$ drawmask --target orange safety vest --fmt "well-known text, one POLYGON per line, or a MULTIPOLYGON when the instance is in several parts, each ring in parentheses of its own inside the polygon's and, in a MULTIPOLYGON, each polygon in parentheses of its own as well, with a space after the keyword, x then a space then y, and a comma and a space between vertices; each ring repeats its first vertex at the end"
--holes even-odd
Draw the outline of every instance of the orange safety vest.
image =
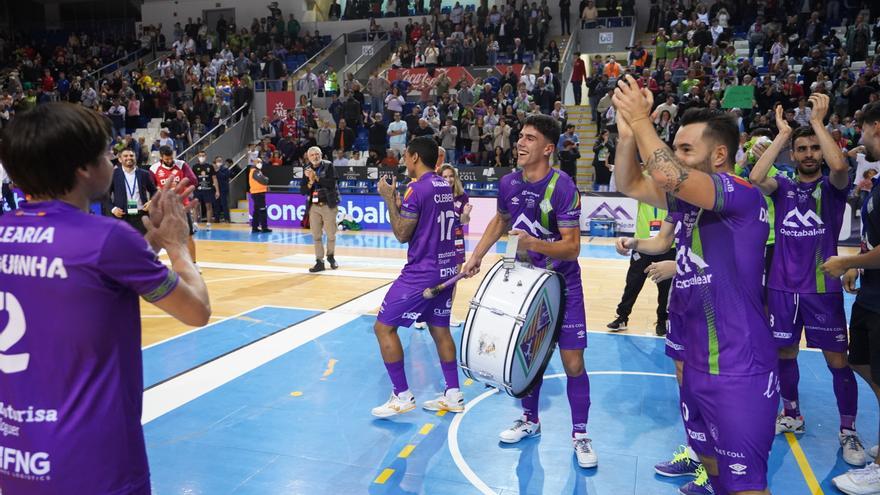
POLYGON ((254 179, 254 173, 258 170, 253 167, 249 173, 249 185, 250 193, 253 194, 264 193, 268 191, 268 185, 264 185, 254 179))
POLYGON ((611 78, 618 78, 620 75, 620 65, 614 61, 613 63, 609 63, 605 65, 604 71, 605 75, 611 78))

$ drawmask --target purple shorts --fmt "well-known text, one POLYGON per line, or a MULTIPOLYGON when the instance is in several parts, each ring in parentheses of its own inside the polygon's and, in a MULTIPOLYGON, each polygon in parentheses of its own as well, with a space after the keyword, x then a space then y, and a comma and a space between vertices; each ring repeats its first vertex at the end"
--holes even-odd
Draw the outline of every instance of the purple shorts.
POLYGON ((767 466, 769 454, 775 434, 775 421, 779 397, 777 371, 773 371, 747 376, 710 375, 685 365, 681 390, 681 404, 682 414, 692 447, 698 454, 716 457, 722 488, 728 492, 763 490, 767 487, 767 466))
POLYGON ((454 286, 448 288, 429 300, 422 297, 422 292, 427 287, 414 287, 406 285, 396 280, 388 291, 381 305, 377 318, 379 322, 392 327, 408 327, 417 322, 425 322, 428 326, 443 327, 449 327, 452 303, 451 299, 454 286))
POLYGON ((801 332, 805 328, 807 346, 833 352, 846 352, 848 347, 847 336, 847 329, 842 292, 819 294, 802 294, 768 289, 768 305, 773 336, 778 346, 785 347, 800 344, 801 332))
POLYGON ((560 349, 572 350, 585 349, 587 345, 585 308, 582 285, 578 284, 570 288, 566 286, 566 302, 562 317, 563 322, 558 341, 558 345, 560 349))
POLYGON ((674 313, 669 313, 667 321, 667 332, 665 338, 665 354, 674 360, 684 362, 685 349, 682 336, 683 330, 683 326, 680 316, 674 313))

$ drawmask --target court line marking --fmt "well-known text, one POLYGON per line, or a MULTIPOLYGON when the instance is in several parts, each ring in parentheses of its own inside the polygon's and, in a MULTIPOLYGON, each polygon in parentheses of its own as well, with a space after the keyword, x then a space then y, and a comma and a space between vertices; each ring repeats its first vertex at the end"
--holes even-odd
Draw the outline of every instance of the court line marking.
POLYGON ((810 495, 825 495, 796 437, 793 433, 787 432, 784 435, 801 471, 807 485, 810 490, 810 495))
MULTIPOLYGON (((322 272, 314 273, 309 272, 307 268, 298 268, 282 266, 260 265, 229 263, 213 262, 198 262, 202 268, 265 272, 304 275, 361 278, 390 280, 396 280, 400 274, 392 273, 357 271, 340 269, 336 270, 326 270, 322 272)), ((170 264, 166 258, 161 261, 167 265, 170 264)))
MULTIPOLYGON (((447 440, 451 456, 462 475, 478 490, 484 495, 498 495, 498 493, 486 484, 471 468, 465 460, 461 452, 458 441, 458 432, 460 425, 467 413, 482 401, 492 395, 499 393, 499 389, 491 388, 467 403, 464 411, 453 418, 447 433, 447 440)), ((590 371, 587 375, 631 375, 675 378, 674 374, 647 372, 621 371, 590 371)), ((544 375, 544 380, 565 377, 565 373, 544 375)))
POLYGON ((206 279, 205 282, 206 284, 211 283, 232 281, 248 279, 268 277, 284 275, 280 273, 263 273, 265 274, 251 275, 245 276, 233 277, 214 279, 206 279))
MULTIPOLYGON (((205 326, 193 328, 187 331, 167 338, 142 347, 142 351, 156 346, 182 337, 189 334, 208 328, 215 326, 228 320, 232 320, 243 316, 251 312, 268 307, 267 305, 262 305, 249 309, 228 317, 220 321, 211 323, 205 326)), ((156 315, 150 317, 169 316, 171 315, 156 315)), ((142 317, 146 317, 143 314, 142 317)))
POLYGON ((374 480, 374 483, 379 484, 383 484, 394 474, 395 470, 390 468, 387 468, 381 472, 379 476, 374 480))
POLYGON ((381 302, 391 284, 387 284, 330 309, 336 310, 319 314, 223 356, 205 363, 182 374, 144 391, 143 404, 142 424, 146 424, 167 413, 251 371, 360 317, 363 311, 377 307, 381 302))

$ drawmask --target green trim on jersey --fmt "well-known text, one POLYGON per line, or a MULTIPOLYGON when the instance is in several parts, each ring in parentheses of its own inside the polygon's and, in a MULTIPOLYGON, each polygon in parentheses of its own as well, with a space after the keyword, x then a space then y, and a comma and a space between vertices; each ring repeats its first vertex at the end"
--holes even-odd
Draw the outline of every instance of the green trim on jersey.
MULTIPOLYGON (((708 361, 709 373, 716 375, 720 374, 719 367, 719 348, 718 337, 715 319, 715 310, 712 302, 710 289, 704 283, 699 289, 701 294, 704 312, 706 316, 706 320, 708 336, 708 361)), ((691 242, 691 251, 705 261, 699 227, 699 222, 704 210, 700 210, 694 225, 691 242)), ((695 267, 701 277, 705 275, 703 268, 695 267)))
POLYGON ((552 197, 559 175, 556 171, 552 171, 553 175, 550 180, 545 190, 544 197, 539 207, 541 214, 540 224, 546 229, 550 231, 550 225, 549 212, 552 211, 552 197))
MULTIPOLYGON (((824 261, 822 250, 822 244, 820 241, 817 245, 814 257, 815 264, 814 271, 815 269, 816 289, 817 293, 826 293, 826 287, 825 274, 822 270, 821 267, 824 261)), ((816 214, 821 220, 822 214, 822 192, 821 183, 816 186, 812 195, 816 203, 816 214)))

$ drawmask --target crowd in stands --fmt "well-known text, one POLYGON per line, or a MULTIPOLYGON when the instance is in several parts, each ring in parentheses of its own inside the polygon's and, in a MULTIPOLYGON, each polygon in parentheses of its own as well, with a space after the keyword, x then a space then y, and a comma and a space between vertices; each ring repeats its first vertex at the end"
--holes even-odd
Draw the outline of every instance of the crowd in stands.
MULTIPOLYGON (((731 86, 752 86, 754 97, 751 107, 726 109, 736 114, 744 145, 753 135, 776 134, 774 108, 781 104, 791 126, 808 125, 810 110, 806 100, 815 92, 829 94, 834 109, 828 126, 852 162, 853 177, 859 162, 869 160, 858 146, 860 138, 859 115, 865 105, 880 98, 880 48, 876 43, 880 35, 880 13, 875 5, 862 4, 862 8, 846 9, 836 1, 816 5, 812 2, 785 2, 750 2, 746 5, 718 2, 710 8, 701 3, 688 10, 679 6, 663 19, 653 40, 654 54, 637 42, 625 60, 598 55, 591 60, 590 76, 586 80, 593 117, 601 129, 611 131, 609 137, 600 134, 597 143, 597 180, 602 179, 601 185, 607 185, 613 158, 607 151, 613 145, 616 117, 611 101, 612 92, 618 78, 630 74, 654 94, 654 121, 660 135, 671 144, 680 117, 687 109, 697 107, 723 108, 724 92, 731 86), (748 55, 737 49, 737 40, 748 41, 748 55), (609 162, 598 163, 599 149, 609 162), (837 22, 845 23, 845 30, 835 29, 837 22)), ((793 172, 786 150, 780 156, 782 172, 793 172)))

